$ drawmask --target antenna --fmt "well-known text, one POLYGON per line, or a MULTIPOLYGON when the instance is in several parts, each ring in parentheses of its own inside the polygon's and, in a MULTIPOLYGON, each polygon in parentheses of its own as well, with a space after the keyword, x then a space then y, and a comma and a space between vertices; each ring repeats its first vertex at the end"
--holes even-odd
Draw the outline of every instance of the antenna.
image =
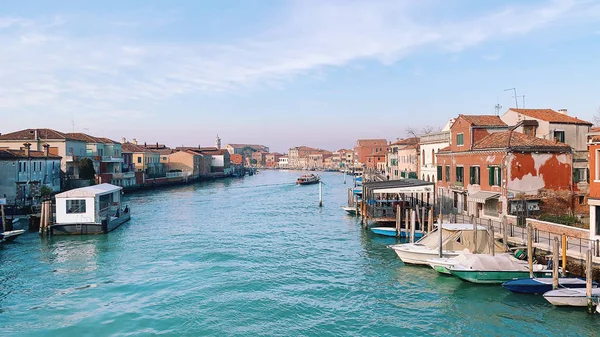
POLYGON ((521 97, 522 99, 522 107, 525 108, 525 95, 520 95, 516 97, 521 97))
POLYGON ((516 108, 519 108, 518 105, 517 95, 516 88, 508 88, 510 89, 506 89, 503 91, 508 91, 512 90, 514 93, 515 102, 516 108))
POLYGON ((496 116, 499 116, 499 111, 501 110, 502 106, 498 103, 497 103, 494 108, 495 108, 496 116))
POLYGON ((72 132, 75 133, 75 126, 74 119, 72 119, 72 132))

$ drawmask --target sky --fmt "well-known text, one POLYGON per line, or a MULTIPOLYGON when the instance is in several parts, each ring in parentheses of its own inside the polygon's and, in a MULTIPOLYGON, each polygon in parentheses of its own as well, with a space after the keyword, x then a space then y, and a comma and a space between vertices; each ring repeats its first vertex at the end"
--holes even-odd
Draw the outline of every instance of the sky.
POLYGON ((304 145, 334 150, 353 147, 358 138, 404 138, 408 127, 441 126, 459 114, 495 114, 494 105, 501 104, 500 114, 516 105, 512 88, 516 88, 518 107, 564 109, 571 115, 591 122, 600 105, 600 1, 550 0, 418 0, 301 0, 79 1, 75 0, 19 1, 0 0, 0 134, 28 128, 51 128, 65 132, 84 132, 97 136, 179 146, 212 146, 217 133, 224 143, 248 143, 268 145, 272 151, 286 152, 289 147, 304 145))

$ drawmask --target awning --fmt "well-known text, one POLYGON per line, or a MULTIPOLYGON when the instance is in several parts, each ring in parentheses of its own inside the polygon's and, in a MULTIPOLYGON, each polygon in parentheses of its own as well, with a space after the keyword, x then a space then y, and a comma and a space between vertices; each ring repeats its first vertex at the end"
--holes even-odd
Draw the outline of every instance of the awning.
POLYGON ((434 189, 433 186, 429 185, 423 185, 419 186, 412 186, 398 187, 394 187, 378 189, 374 189, 372 193, 379 193, 377 194, 386 193, 404 194, 411 193, 433 193, 434 189))
POLYGON ((487 201, 486 200, 499 198, 500 194, 495 192, 487 192, 481 191, 467 196, 468 201, 473 201, 479 203, 484 203, 487 201))

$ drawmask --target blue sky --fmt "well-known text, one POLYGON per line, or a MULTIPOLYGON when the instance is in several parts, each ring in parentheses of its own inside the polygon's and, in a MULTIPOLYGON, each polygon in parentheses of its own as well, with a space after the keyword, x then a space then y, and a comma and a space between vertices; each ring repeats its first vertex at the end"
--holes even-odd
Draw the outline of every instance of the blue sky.
POLYGON ((407 1, 306 0, 136 1, 0 1, 0 133, 31 127, 47 127, 65 131, 77 131, 119 139, 123 137, 172 145, 210 145, 218 132, 224 143, 261 143, 281 152, 296 144, 335 149, 352 146, 358 138, 386 138, 390 140, 405 136, 406 126, 444 125, 448 119, 459 114, 494 114, 494 105, 499 102, 504 110, 515 105, 512 93, 503 89, 516 87, 518 96, 525 95, 525 108, 567 108, 570 115, 591 121, 600 105, 600 1, 495 1, 437 0, 407 1))

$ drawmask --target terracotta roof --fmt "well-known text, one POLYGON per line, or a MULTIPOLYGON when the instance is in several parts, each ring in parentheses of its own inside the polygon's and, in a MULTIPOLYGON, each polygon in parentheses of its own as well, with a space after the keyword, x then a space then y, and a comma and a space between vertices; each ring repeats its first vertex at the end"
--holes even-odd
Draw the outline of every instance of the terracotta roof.
POLYGON ((66 134, 52 129, 27 129, 0 135, 0 140, 36 140, 36 132, 37 134, 37 138, 41 140, 58 140, 73 139, 66 134))
POLYGON ((570 151, 570 146, 563 143, 556 143, 552 141, 532 136, 530 136, 514 131, 504 131, 490 134, 472 146, 472 150, 497 149, 537 150, 541 149, 548 150, 570 151))
POLYGON ((229 152, 225 149, 218 149, 214 148, 216 149, 203 150, 201 149, 197 151, 198 153, 206 155, 223 155, 229 152))
POLYGON ((92 136, 84 133, 66 133, 65 135, 69 138, 71 139, 78 140, 91 143, 103 143, 103 141, 98 138, 92 136))
POLYGON ((467 115, 459 114, 459 118, 461 117, 470 123, 475 126, 507 126, 507 124, 502 121, 499 116, 491 115, 467 115))
POLYGON ((419 143, 419 137, 411 137, 413 138, 408 138, 400 140, 397 141, 389 145, 413 145, 419 143))
POLYGON ((255 150, 262 150, 266 148, 266 146, 254 144, 226 144, 226 146, 229 146, 235 149, 236 148, 240 148, 249 147, 255 150))
POLYGON ((121 143, 107 138, 101 137, 95 137, 100 140, 104 143, 106 143, 111 144, 109 143, 116 144, 121 144, 121 143))
POLYGON ((126 142, 122 144, 122 152, 125 153, 134 153, 147 152, 151 152, 150 150, 146 149, 142 146, 136 145, 132 143, 128 142, 126 142))
POLYGON ((590 129, 590 132, 600 132, 600 127, 594 127, 590 129))
POLYGON ((510 110, 527 116, 533 118, 545 121, 552 123, 575 124, 592 125, 592 123, 564 114, 558 112, 551 109, 520 109, 514 108, 510 110))
MULTIPOLYGON (((0 159, 11 159, 24 158, 28 158, 25 154, 25 150, 18 150, 0 149, 0 159)), ((32 158, 46 158, 46 153, 43 151, 29 151, 29 157, 32 158)), ((62 157, 58 155, 48 154, 48 158, 53 159, 61 159, 62 157)))

